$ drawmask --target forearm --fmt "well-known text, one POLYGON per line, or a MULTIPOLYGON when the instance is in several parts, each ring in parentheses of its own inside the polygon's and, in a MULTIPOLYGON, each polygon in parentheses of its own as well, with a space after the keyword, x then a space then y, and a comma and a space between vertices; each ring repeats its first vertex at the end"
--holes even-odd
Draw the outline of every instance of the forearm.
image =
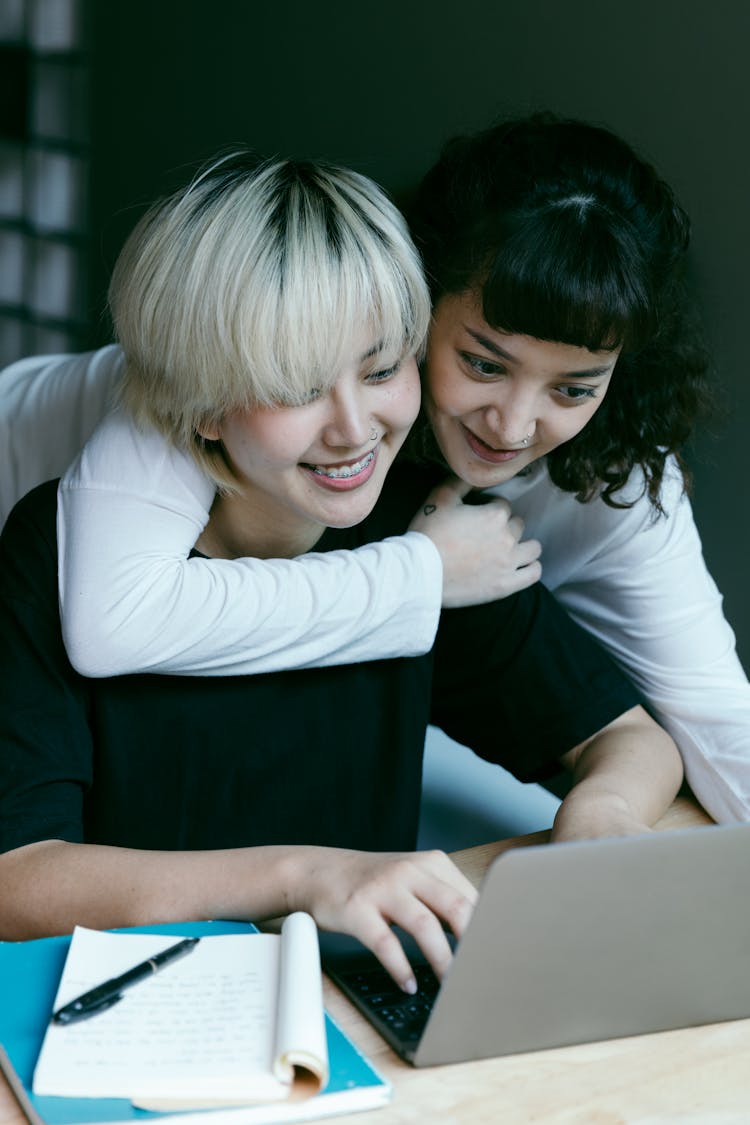
POLYGON ((442 927, 447 926, 460 938, 468 921, 477 892, 443 852, 374 853, 324 847, 279 845, 197 852, 158 852, 49 840, 21 847, 0 857, 0 939, 21 940, 71 931, 76 924, 105 928, 218 918, 260 920, 297 910, 308 911, 320 927, 352 934, 369 947, 408 993, 417 990, 411 968, 390 923, 396 923, 414 936, 438 975, 446 970, 452 955, 442 927))
POLYGON ((290 885, 297 849, 281 846, 190 852, 151 851, 50 840, 25 846, 0 856, 0 938, 18 940, 71 931, 76 924, 105 928, 222 917, 258 920, 286 912, 287 904, 285 890, 290 885))
POLYGON ((650 828, 667 809, 678 792, 683 776, 682 762, 673 740, 638 706, 623 715, 565 757, 564 762, 573 771, 573 787, 558 810, 553 829, 553 839, 557 841, 636 833, 650 828))
POLYGON ((443 569, 439 550, 423 535, 399 536, 352 551, 338 551, 287 560, 212 560, 188 557, 208 519, 215 489, 189 454, 172 446, 156 431, 140 432, 126 414, 118 411, 105 421, 59 486, 58 503, 59 598, 65 643, 72 665, 83 675, 96 677, 146 671, 190 675, 231 675, 340 664, 425 653, 433 643, 441 604, 443 569))
POLYGON ((303 667, 326 666, 425 653, 432 645, 440 613, 442 573, 439 553, 424 536, 413 534, 363 546, 356 550, 312 554, 292 560, 212 560, 188 557, 199 528, 178 511, 145 506, 138 497, 60 492, 58 526, 60 602, 64 638, 71 664, 83 675, 97 677, 142 671, 191 675, 257 674, 303 667), (74 537, 66 535, 64 524, 80 508, 82 519, 74 537), (125 534, 136 520, 141 528, 138 535, 125 534))

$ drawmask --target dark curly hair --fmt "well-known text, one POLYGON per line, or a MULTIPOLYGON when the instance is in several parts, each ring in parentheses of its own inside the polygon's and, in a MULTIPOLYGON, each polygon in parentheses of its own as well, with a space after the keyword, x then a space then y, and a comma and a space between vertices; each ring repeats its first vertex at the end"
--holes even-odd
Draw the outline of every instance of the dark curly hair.
POLYGON ((690 477, 680 454, 698 417, 710 406, 707 385, 708 359, 698 320, 686 295, 683 278, 690 223, 668 184, 622 140, 607 129, 545 113, 498 124, 480 133, 451 140, 422 182, 410 210, 412 229, 422 254, 434 303, 443 295, 479 288, 486 321, 497 329, 599 351, 622 346, 612 382, 600 408, 580 433, 546 457, 552 482, 584 501, 600 494, 613 507, 628 506, 615 498, 636 465, 642 467, 648 496, 656 511, 667 456, 676 454, 687 486, 690 477))

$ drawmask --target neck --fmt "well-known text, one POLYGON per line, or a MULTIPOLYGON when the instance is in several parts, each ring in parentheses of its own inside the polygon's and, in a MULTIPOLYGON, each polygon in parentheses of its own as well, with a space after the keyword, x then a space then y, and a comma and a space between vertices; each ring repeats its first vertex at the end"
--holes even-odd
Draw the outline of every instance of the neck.
POLYGON ((196 544, 197 549, 210 557, 232 559, 244 557, 267 558, 292 558, 310 551, 319 540, 325 529, 323 525, 287 512, 279 512, 277 505, 270 511, 261 498, 244 492, 224 495, 218 493, 212 506, 208 523, 196 544))

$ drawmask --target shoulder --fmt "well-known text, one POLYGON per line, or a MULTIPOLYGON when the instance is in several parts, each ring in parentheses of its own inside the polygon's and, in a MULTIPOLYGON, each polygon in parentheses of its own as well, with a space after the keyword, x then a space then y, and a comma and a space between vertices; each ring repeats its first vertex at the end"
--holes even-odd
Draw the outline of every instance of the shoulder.
POLYGON ((122 372, 122 354, 118 346, 111 345, 97 351, 72 354, 34 356, 18 361, 2 371, 3 403, 0 423, 17 447, 21 440, 28 441, 43 431, 45 448, 37 451, 37 456, 49 458, 49 447, 66 449, 68 462, 76 454, 114 401, 122 372))
POLYGON ((11 512, 0 536, 0 588, 5 595, 21 596, 23 590, 28 591, 41 580, 52 579, 52 588, 56 591, 57 553, 56 528, 57 494, 57 481, 48 481, 32 490, 17 503, 11 512))
POLYGON ((123 357, 118 345, 109 345, 89 352, 29 356, 15 362, 2 371, 4 395, 12 395, 17 403, 25 408, 33 408, 39 400, 47 401, 55 395, 63 393, 80 408, 86 409, 86 399, 99 390, 103 400, 108 399, 116 387, 122 373, 123 357))
POLYGON ((216 488, 188 451, 176 447, 162 434, 153 427, 140 427, 128 411, 118 408, 109 413, 99 425, 76 460, 64 476, 61 485, 63 493, 89 490, 134 495, 164 503, 169 502, 192 509, 196 504, 202 508, 210 508, 216 488))
POLYGON ((72 354, 32 356, 16 362, 0 372, 2 395, 0 406, 0 520, 6 515, 17 500, 33 487, 45 480, 61 475, 80 451, 89 436, 110 407, 120 378, 121 356, 119 348, 111 346, 95 352, 72 354))
POLYGON ((25 535, 35 534, 46 540, 55 540, 55 529, 58 480, 49 480, 28 492, 13 508, 2 531, 2 540, 16 539, 25 535))
POLYGON ((66 487, 73 483, 86 487, 104 483, 123 483, 123 462, 129 471, 144 468, 151 470, 169 457, 171 447, 167 439, 153 428, 141 429, 127 410, 117 408, 110 412, 100 423, 87 443, 81 455, 64 478, 66 487))
POLYGON ((543 464, 525 478, 516 478, 494 491, 503 496, 511 503, 514 513, 524 519, 526 536, 540 539, 543 549, 544 582, 553 590, 570 581, 577 581, 584 569, 604 559, 624 565, 627 556, 630 565, 672 549, 676 538, 680 538, 692 528, 692 515, 678 464, 672 457, 667 463, 660 499, 663 513, 657 512, 649 501, 641 468, 633 470, 620 499, 630 506, 613 508, 598 496, 583 504, 571 493, 562 491, 551 480, 543 464))

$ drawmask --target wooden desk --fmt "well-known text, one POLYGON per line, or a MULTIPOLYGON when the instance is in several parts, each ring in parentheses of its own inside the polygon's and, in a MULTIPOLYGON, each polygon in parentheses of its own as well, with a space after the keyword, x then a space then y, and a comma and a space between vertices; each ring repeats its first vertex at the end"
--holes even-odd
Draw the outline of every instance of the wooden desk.
MULTIPOLYGON (((332 984, 326 981, 326 1004, 331 1012, 394 1087, 393 1102, 383 1110, 332 1119, 374 1125, 570 1125, 745 1125, 750 1119, 750 1019, 436 1068, 416 1069, 401 1061, 332 984)), ((505 849, 545 841, 546 832, 458 852, 455 860, 477 884, 491 861, 505 849)), ((690 801, 678 799, 657 827, 674 828, 711 823, 708 817, 690 801)), ((0 1125, 26 1125, 26 1120, 4 1082, 0 1078, 0 1125)))

